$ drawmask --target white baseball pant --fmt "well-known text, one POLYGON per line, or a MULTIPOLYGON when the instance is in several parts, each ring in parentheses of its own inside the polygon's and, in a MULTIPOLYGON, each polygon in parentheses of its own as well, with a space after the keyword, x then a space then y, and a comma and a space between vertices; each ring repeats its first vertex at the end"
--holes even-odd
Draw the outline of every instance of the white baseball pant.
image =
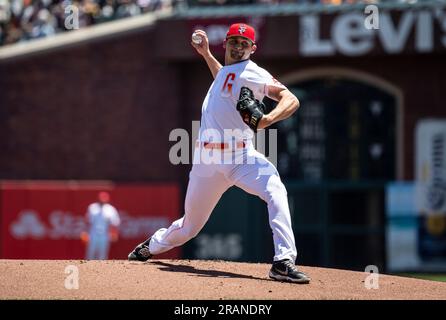
POLYGON ((94 234, 90 234, 90 236, 87 248, 86 259, 89 260, 104 260, 108 259, 109 248, 110 246, 110 241, 108 235, 98 234, 100 235, 94 234))
POLYGON ((185 213, 183 217, 173 222, 168 229, 163 228, 154 233, 149 245, 150 252, 155 255, 162 253, 181 245, 196 236, 204 226, 222 195, 227 189, 234 185, 251 194, 258 196, 267 203, 269 216, 269 223, 272 230, 275 252, 274 261, 285 259, 295 260, 297 256, 286 190, 274 165, 268 161, 264 155, 255 150, 252 143, 248 143, 248 147, 234 151, 213 149, 214 155, 225 159, 232 158, 232 163, 216 164, 196 163, 197 157, 202 159, 207 157, 202 155, 210 151, 199 148, 195 148, 194 163, 190 174, 185 203, 185 213))

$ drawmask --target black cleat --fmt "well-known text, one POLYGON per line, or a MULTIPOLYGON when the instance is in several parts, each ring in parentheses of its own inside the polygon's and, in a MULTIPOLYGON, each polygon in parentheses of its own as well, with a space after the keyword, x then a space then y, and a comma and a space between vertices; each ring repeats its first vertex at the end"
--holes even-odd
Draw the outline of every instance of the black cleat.
POLYGON ((153 255, 150 253, 149 248, 149 243, 151 239, 151 237, 144 241, 145 242, 139 244, 130 254, 129 252, 128 259, 130 261, 146 261, 152 257, 153 255))
POLYGON ((275 280, 303 284, 308 284, 311 280, 309 276, 302 272, 297 269, 296 265, 292 261, 288 259, 283 259, 285 260, 275 261, 273 264, 271 269, 269 273, 269 277, 275 280))

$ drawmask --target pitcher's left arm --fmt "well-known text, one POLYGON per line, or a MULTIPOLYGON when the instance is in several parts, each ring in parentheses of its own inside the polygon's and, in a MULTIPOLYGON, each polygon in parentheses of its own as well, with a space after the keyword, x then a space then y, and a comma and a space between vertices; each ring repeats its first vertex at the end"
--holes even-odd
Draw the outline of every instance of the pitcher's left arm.
POLYGON ((262 129, 272 125, 277 122, 288 118, 300 107, 300 103, 296 96, 287 89, 287 88, 280 84, 273 84, 267 85, 266 92, 268 97, 278 102, 277 106, 269 114, 265 114, 261 119, 258 126, 258 129, 262 129))

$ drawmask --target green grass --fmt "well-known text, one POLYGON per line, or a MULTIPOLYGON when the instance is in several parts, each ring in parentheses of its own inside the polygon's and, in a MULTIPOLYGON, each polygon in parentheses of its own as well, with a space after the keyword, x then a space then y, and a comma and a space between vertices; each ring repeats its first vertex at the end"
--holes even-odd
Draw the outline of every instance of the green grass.
POLYGON ((401 274, 396 274, 399 276, 415 278, 434 281, 446 282, 446 274, 432 274, 414 273, 405 273, 401 274))

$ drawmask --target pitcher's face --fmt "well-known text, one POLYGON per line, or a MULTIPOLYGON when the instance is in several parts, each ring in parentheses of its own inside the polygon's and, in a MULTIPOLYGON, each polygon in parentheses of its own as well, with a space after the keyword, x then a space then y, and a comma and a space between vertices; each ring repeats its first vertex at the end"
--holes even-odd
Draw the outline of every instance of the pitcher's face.
POLYGON ((248 39, 238 36, 228 38, 225 42, 224 46, 226 50, 225 55, 226 64, 231 64, 248 59, 252 53, 254 53, 257 47, 248 39))

